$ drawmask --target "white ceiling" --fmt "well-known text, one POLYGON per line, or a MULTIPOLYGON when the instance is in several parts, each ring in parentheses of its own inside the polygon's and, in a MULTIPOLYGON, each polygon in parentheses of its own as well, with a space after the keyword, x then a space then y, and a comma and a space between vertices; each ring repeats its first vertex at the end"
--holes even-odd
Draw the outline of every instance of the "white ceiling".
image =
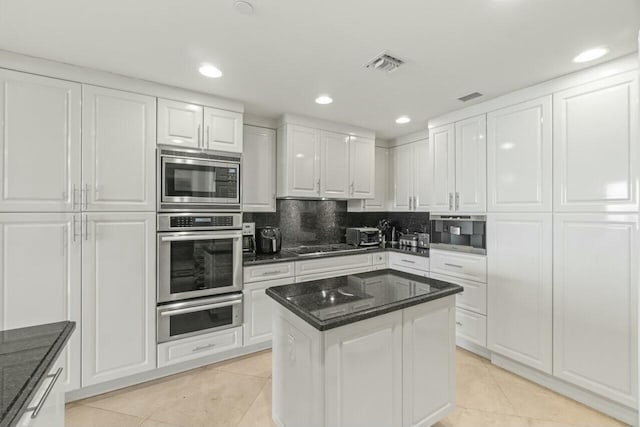
POLYGON ((348 123, 376 130, 379 137, 389 138, 424 128, 427 119, 463 106, 456 98, 476 90, 485 94, 484 99, 592 65, 572 63, 571 58, 586 48, 607 44, 612 51, 600 63, 635 51, 640 19, 640 1, 629 0, 252 0, 256 12, 250 17, 235 12, 232 0, 0 0, 0 49, 71 63, 205 92, 244 101, 248 113, 272 117, 288 112, 348 123), (385 49, 407 61, 405 67, 389 75, 364 69, 363 64, 385 49), (199 76, 197 69, 201 62, 211 62, 223 70, 224 76, 216 81, 199 76), (316 105, 313 98, 322 93, 330 93, 335 103, 324 106, 316 105), (409 125, 395 125, 395 117, 406 114, 414 119, 409 125))

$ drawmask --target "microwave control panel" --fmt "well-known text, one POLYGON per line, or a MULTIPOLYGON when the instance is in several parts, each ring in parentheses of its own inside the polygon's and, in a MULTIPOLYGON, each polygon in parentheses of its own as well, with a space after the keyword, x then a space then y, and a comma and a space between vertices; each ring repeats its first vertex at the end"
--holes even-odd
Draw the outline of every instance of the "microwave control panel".
POLYGON ((242 225, 242 214, 224 214, 220 213, 210 214, 184 214, 178 213, 176 214, 158 214, 158 231, 166 231, 186 229, 197 230, 211 230, 234 229, 241 229, 242 225))

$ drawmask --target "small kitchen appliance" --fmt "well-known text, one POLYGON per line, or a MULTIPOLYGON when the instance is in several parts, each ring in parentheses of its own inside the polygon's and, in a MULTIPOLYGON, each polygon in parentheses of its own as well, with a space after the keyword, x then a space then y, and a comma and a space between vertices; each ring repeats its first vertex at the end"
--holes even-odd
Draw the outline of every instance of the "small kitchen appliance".
POLYGON ((268 227, 262 227, 257 229, 256 235, 256 239, 257 253, 268 254, 278 253, 281 249, 282 238, 281 237, 281 232, 279 228, 267 226, 268 227))
POLYGON ((242 240, 243 248, 242 246, 243 253, 255 253, 256 249, 255 228, 255 223, 242 223, 242 230, 243 242, 242 240))
POLYGON ((372 246, 379 245, 382 241, 382 235, 381 231, 377 228, 369 227, 359 227, 355 228, 346 228, 346 244, 353 246, 372 246))

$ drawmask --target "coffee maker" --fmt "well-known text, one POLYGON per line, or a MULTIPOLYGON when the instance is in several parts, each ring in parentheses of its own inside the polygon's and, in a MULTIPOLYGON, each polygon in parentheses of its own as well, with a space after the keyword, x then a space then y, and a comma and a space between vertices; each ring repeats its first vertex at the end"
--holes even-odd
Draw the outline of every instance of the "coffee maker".
POLYGON ((242 223, 242 235, 243 253, 255 253, 256 251, 255 227, 255 223, 242 223))

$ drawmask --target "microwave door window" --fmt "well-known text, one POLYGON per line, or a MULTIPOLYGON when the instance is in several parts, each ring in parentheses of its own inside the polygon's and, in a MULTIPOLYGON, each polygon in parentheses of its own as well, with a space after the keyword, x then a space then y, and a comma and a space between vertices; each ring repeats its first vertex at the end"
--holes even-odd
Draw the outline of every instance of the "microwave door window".
POLYGON ((171 242, 170 279, 170 294, 178 295, 185 292, 199 291, 233 286, 233 239, 213 239, 209 240, 179 241, 171 242))
POLYGON ((217 190, 216 185, 216 172, 214 168, 200 165, 190 165, 171 163, 167 163, 165 171, 165 181, 166 195, 170 197, 184 197, 213 198, 218 197, 216 194, 217 190))

